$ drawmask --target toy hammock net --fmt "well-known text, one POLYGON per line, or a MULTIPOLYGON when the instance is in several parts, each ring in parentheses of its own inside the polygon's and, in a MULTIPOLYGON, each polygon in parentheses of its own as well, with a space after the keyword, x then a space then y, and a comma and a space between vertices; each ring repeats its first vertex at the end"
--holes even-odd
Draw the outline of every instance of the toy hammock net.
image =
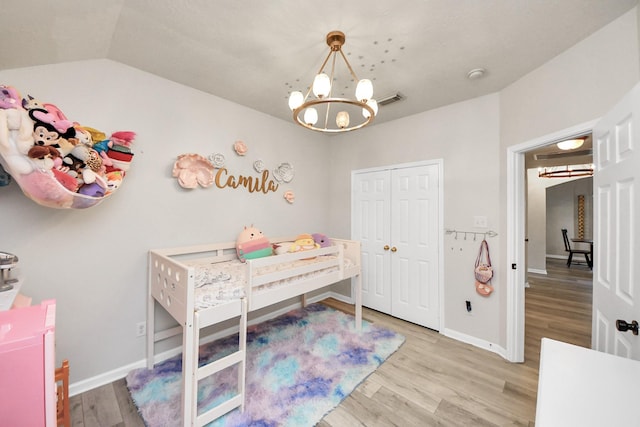
POLYGON ((61 110, 52 104, 44 103, 30 96, 23 98, 15 88, 8 86, 0 86, 0 176, 0 186, 9 184, 10 177, 2 172, 2 168, 14 179, 26 196, 39 204, 47 207, 80 209, 95 206, 115 192, 129 168, 133 155, 130 148, 135 134, 127 131, 115 132, 108 138, 103 132, 68 120, 61 110))

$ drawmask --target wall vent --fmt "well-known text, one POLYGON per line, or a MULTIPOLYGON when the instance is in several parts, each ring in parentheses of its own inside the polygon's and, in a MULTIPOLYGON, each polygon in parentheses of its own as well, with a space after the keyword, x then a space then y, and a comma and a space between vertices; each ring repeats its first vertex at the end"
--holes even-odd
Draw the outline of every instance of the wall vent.
POLYGON ((405 99, 405 97, 399 93, 396 93, 396 94, 380 99, 377 102, 379 106, 383 106, 397 102, 405 99))

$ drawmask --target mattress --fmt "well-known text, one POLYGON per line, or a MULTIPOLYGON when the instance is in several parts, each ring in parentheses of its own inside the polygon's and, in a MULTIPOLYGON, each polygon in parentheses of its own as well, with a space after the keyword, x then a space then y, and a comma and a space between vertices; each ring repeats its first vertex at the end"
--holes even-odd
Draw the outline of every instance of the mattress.
MULTIPOLYGON (((229 261, 216 263, 193 263, 188 265, 195 267, 195 309, 199 310, 211 307, 244 297, 247 280, 246 274, 247 270, 246 264, 237 259, 229 261)), ((256 272, 255 277, 275 272, 327 261, 338 257, 331 255, 274 264, 258 268, 256 272)), ((254 288, 252 292, 295 284, 297 282, 333 272, 339 270, 336 266, 316 270, 300 275, 291 276, 281 280, 268 283, 254 288)), ((345 257, 344 262, 344 269, 353 267, 353 262, 345 257)))

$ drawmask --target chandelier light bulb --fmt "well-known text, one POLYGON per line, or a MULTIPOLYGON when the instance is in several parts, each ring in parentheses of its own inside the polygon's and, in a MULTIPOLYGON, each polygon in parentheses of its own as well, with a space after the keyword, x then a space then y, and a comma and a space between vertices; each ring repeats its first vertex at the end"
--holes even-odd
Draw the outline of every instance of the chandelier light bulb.
POLYGON ((367 79, 361 79, 358 83, 356 89, 356 98, 361 102, 365 102, 373 97, 373 86, 371 80, 367 79))
POLYGON ((331 83, 330 79, 328 75, 324 73, 319 73, 315 78, 313 84, 313 92, 316 97, 321 98, 327 97, 329 95, 331 88, 331 83))
POLYGON ((349 124, 349 116, 348 112, 344 111, 341 111, 337 114, 336 119, 336 123, 339 128, 342 129, 346 128, 349 124))
POLYGON ((289 107, 292 111, 294 110, 303 104, 304 100, 304 95, 299 91, 294 91, 290 93, 289 102, 289 107))
MULTIPOLYGON (((373 109, 374 113, 374 118, 377 114, 378 110, 378 104, 376 100, 374 99, 370 99, 365 103, 368 105, 373 109)), ((363 117, 368 118, 370 117, 370 113, 367 109, 363 108, 362 111, 363 117)))
POLYGON ((311 125, 311 126, 315 125, 318 119, 318 114, 316 109, 312 107, 310 107, 305 109, 304 117, 304 121, 307 125, 311 125))

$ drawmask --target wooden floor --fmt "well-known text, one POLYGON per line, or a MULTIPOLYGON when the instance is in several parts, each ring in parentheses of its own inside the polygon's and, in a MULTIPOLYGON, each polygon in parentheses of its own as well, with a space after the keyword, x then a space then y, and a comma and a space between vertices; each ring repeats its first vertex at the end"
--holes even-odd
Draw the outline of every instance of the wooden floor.
MULTIPOLYGON (((526 321, 525 364, 512 364, 495 354, 445 337, 435 332, 365 308, 364 317, 370 321, 398 331, 406 337, 405 344, 335 409, 319 423, 318 427, 371 426, 534 426, 540 343, 540 338, 544 336, 587 347, 590 346, 591 322, 591 271, 586 267, 573 265, 569 270, 562 261, 550 260, 547 265, 548 276, 529 274, 529 286, 526 291, 526 321)), ((73 426, 102 427, 144 425, 131 401, 123 379, 70 398, 73 426)), ((348 311, 350 307, 330 299, 327 304, 348 311)))

